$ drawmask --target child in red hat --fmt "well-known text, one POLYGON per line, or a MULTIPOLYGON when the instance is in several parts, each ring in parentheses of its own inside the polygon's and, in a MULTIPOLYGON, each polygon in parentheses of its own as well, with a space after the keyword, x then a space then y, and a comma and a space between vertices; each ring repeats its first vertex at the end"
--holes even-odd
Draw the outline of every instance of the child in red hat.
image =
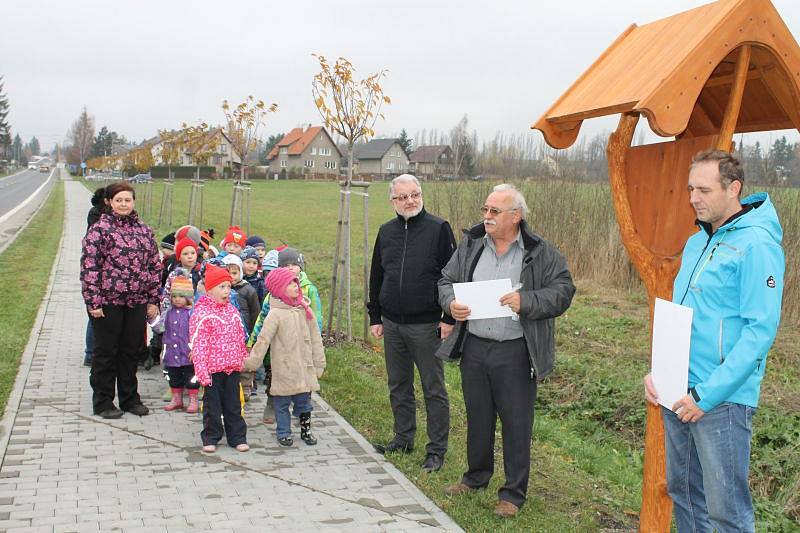
POLYGON ((246 245, 247 236, 241 228, 237 226, 230 226, 221 244, 225 253, 239 256, 241 252, 246 245))
POLYGON ((204 387, 203 429, 201 433, 204 452, 214 452, 224 433, 230 446, 241 452, 250 450, 246 440, 246 424, 242 416, 240 398, 240 372, 247 353, 245 346, 245 333, 238 311, 230 302, 231 276, 226 269, 207 264, 204 281, 206 293, 200 297, 190 320, 190 343, 192 360, 198 380, 204 387))

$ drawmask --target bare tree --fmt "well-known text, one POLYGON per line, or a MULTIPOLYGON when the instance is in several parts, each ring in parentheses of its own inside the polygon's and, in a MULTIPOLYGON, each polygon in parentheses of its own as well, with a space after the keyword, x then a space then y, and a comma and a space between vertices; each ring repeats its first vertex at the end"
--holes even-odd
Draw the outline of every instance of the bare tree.
POLYGON ((94 117, 88 114, 86 106, 84 106, 80 116, 72 125, 68 134, 68 139, 79 155, 81 163, 85 162, 86 158, 90 153, 94 141, 95 133, 94 117))
POLYGON ((240 180, 244 182, 245 162, 249 153, 256 148, 259 140, 258 133, 260 126, 265 125, 267 114, 277 112, 278 106, 275 102, 268 106, 261 100, 256 101, 253 96, 249 96, 241 103, 232 109, 227 99, 221 105, 227 121, 228 136, 234 148, 241 158, 240 175, 240 180))

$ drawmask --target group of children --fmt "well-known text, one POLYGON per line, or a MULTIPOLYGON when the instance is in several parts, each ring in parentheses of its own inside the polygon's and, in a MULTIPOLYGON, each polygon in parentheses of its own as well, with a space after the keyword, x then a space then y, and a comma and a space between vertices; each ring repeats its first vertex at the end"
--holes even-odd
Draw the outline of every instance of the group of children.
POLYGON ((311 430, 311 392, 319 390, 319 382, 326 365, 321 336, 322 311, 318 290, 306 275, 303 255, 298 250, 284 246, 268 251, 265 240, 257 236, 247 237, 239 227, 230 226, 218 250, 212 245, 213 231, 204 232, 192 226, 184 226, 162 239, 163 266, 161 312, 151 323, 154 337, 150 350, 156 364, 162 361, 172 397, 164 410, 197 413, 201 408, 198 398, 201 386, 203 390, 203 428, 201 432, 203 451, 212 453, 224 435, 231 447, 243 452, 249 450, 243 413, 244 405, 256 391, 258 382, 265 383, 268 396, 263 419, 265 423, 276 423, 277 440, 281 446, 293 446, 290 409, 299 420, 301 438, 308 446, 318 443, 311 430), (188 395, 188 404, 184 404, 184 394, 188 395))

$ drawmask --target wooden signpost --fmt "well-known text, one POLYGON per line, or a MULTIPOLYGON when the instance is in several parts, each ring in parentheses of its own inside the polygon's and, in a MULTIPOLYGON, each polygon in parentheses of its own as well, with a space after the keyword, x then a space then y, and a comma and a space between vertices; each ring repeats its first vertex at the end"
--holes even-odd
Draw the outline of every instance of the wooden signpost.
MULTIPOLYGON (((646 288, 652 313, 655 297, 671 299, 672 286, 685 240, 696 229, 687 191, 688 167, 694 153, 710 148, 733 150, 733 134, 795 128, 800 129, 800 47, 769 0, 723 0, 641 26, 631 25, 557 101, 532 127, 543 132, 546 142, 557 149, 572 146, 585 119, 621 113, 617 129, 610 137, 607 150, 612 196, 623 243, 646 288), (643 114, 654 133, 672 141, 640 146, 631 146, 637 122, 643 114)), ((664 433, 660 408, 648 405, 647 414, 640 531, 668 532, 670 527, 671 501, 666 491, 664 433)))

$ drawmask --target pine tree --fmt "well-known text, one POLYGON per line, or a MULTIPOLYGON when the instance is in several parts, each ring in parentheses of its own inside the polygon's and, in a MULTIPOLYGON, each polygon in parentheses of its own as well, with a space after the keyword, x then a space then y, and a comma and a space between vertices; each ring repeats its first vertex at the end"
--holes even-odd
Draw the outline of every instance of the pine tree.
POLYGON ((3 159, 8 159, 8 150, 12 143, 11 136, 10 126, 7 121, 7 117, 9 112, 9 108, 8 99, 3 90, 4 85, 2 76, 0 76, 0 153, 3 159))
POLYGON ((409 156, 413 150, 412 149, 413 143, 413 139, 409 138, 405 129, 402 129, 398 138, 398 142, 407 156, 409 156))

